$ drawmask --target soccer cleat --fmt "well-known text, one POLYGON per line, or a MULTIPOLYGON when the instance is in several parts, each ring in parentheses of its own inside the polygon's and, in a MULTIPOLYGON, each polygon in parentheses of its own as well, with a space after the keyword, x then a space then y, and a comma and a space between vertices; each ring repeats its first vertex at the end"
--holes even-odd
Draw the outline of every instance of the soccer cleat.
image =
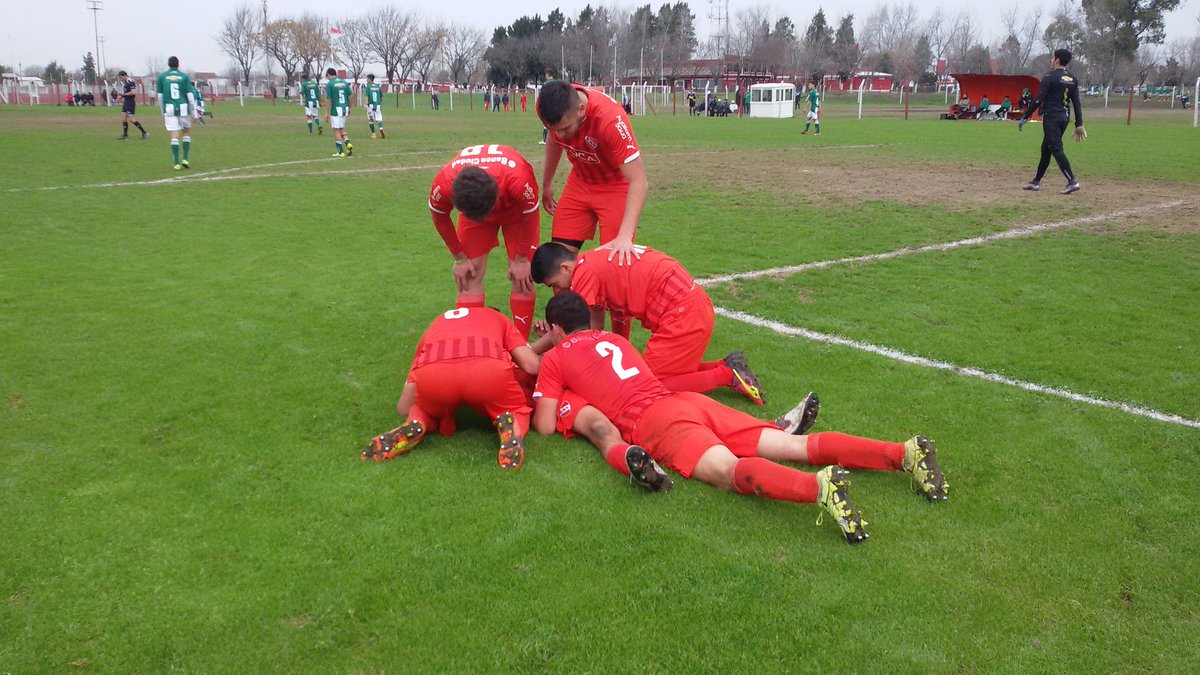
POLYGON ((775 426, 792 435, 803 435, 816 421, 820 407, 819 398, 815 392, 810 392, 805 398, 792 409, 774 421, 775 426))
POLYGON ((1036 182, 1031 182, 1022 187, 1024 190, 1035 191, 1040 191, 1040 184, 1036 182))
POLYGON ((117 140, 122 141, 128 140, 128 136, 124 135, 123 136, 117 137, 116 141, 117 140))
POLYGON ((346 157, 352 156, 353 151, 353 147, 351 143, 347 141, 345 144, 345 151, 344 153, 346 157))
POLYGON ((179 171, 183 168, 181 164, 176 164, 172 167, 175 171, 179 171))
POLYGON ((735 351, 724 357, 724 362, 733 372, 733 380, 729 387, 735 391, 742 394, 759 406, 764 405, 765 401, 758 379, 749 366, 744 354, 739 351, 735 351))
POLYGON ((143 131, 142 134, 142 140, 147 140, 148 138, 148 132, 143 131))
POLYGON ((849 474, 843 467, 831 465, 820 470, 816 475, 819 486, 818 504, 823 510, 816 523, 820 525, 825 511, 832 515, 849 543, 854 544, 860 543, 870 536, 865 530, 867 522, 862 519, 860 514, 851 502, 848 494, 849 474))
POLYGON ((808 131, 803 131, 799 134, 802 135, 808 135, 808 131))
POLYGON ((819 131, 814 133, 814 136, 819 136, 821 135, 821 131, 820 133, 819 131))
POLYGON ((319 126, 317 127, 318 131, 318 135, 322 135, 323 133, 323 128, 325 127, 319 126))
POLYGON ((382 127, 379 130, 379 135, 380 139, 386 139, 386 134, 382 127))
POLYGON ((506 412, 499 415, 494 422, 500 438, 500 446, 498 454, 498 463, 501 468, 518 470, 522 465, 524 457, 523 438, 516 431, 515 418, 511 412, 506 412))
POLYGON ((186 169, 190 169, 190 165, 188 160, 184 159, 185 160, 181 160, 180 165, 181 163, 182 167, 186 169))
POLYGON ((1082 186, 1077 182, 1071 182, 1059 193, 1063 195, 1067 195, 1080 190, 1082 186))
POLYGON ((343 153, 336 153, 336 152, 332 154, 332 157, 337 158, 344 158, 346 155, 343 153))
POLYGON ((650 492, 669 492, 673 486, 673 481, 653 459, 645 449, 636 445, 630 445, 626 452, 626 465, 630 473, 630 482, 639 486, 650 492))
POLYGON ((370 137, 371 140, 376 140, 377 138, 378 137, 374 134, 373 133, 370 137))
POLYGON ((948 499, 948 487, 937 459, 934 442, 922 436, 916 436, 905 442, 905 453, 902 463, 903 470, 910 474, 917 484, 919 490, 929 501, 944 501, 948 499))
POLYGON ((369 443, 361 454, 361 461, 373 460, 377 462, 389 460, 408 452, 419 443, 424 436, 425 431, 422 424, 418 421, 410 421, 405 424, 375 438, 369 443))

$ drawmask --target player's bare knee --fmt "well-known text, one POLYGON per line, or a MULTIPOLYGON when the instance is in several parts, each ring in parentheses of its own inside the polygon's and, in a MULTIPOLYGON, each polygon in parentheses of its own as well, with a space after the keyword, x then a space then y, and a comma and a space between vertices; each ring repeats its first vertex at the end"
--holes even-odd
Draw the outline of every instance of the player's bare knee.
POLYGON ((724 491, 735 492, 733 476, 734 468, 738 460, 726 446, 719 445, 713 447, 706 451, 693 470, 691 478, 708 483, 724 491))

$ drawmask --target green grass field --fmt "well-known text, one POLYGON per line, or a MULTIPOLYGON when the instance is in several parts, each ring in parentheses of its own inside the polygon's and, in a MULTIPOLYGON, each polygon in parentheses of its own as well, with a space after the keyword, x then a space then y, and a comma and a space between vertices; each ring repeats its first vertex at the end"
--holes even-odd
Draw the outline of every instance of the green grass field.
MULTIPOLYGON (((386 108, 388 140, 370 142, 361 113, 351 123, 356 156, 335 161, 330 136, 308 136, 299 106, 215 102, 211 123, 194 131, 191 172, 175 174, 161 121, 143 107, 151 140, 118 143, 119 115, 111 109, 0 108, 0 672, 396 672, 1191 671, 1200 660, 1200 536, 1196 532, 1199 429, 718 318, 709 356, 743 348, 763 381, 769 403, 757 411, 730 391, 713 394, 728 405, 774 417, 815 388, 824 403, 817 427, 896 441, 921 432, 936 439, 953 498, 935 506, 914 494, 905 475, 855 471, 852 495, 870 524, 871 541, 853 548, 813 507, 737 496, 681 479, 667 496, 631 489, 585 442, 533 436, 520 472, 495 467, 495 435, 483 418, 463 413, 456 437, 431 437, 409 455, 384 464, 358 462, 365 441, 398 423, 393 407, 418 336, 454 299, 449 257, 429 220, 425 197, 434 172, 465 144, 513 144, 540 168, 540 127, 531 113, 441 111, 386 108)), ((1053 165, 1041 193, 1021 192, 1036 160, 1042 130, 1008 123, 940 122, 932 99, 905 121, 881 99, 863 121, 850 98, 829 100, 820 138, 798 136, 803 120, 636 118, 652 186, 638 240, 679 258, 697 278, 921 247, 1042 223, 1097 217, 1021 238, 709 286, 715 304, 781 323, 1190 420, 1200 420, 1200 176, 1190 112, 1140 109, 1128 127, 1122 109, 1088 110, 1089 141, 1067 147, 1085 190, 1062 198, 1053 165)), ((506 309, 507 286, 497 254, 488 285, 491 303, 506 309)))

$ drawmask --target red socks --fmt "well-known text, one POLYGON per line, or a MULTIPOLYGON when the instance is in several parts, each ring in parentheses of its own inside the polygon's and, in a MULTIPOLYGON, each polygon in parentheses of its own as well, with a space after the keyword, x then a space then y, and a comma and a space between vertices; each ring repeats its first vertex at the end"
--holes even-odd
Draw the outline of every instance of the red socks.
POLYGON ((701 363, 697 372, 661 377, 662 382, 669 390, 677 392, 695 392, 704 393, 725 386, 729 386, 732 380, 732 370, 722 361, 701 363))
POLYGON ((780 465, 762 457, 741 458, 733 467, 733 483, 738 493, 745 495, 754 494, 768 499, 807 503, 814 503, 818 500, 819 488, 816 475, 780 465))
POLYGON ((530 335, 536 302, 536 294, 524 295, 514 293, 510 294, 510 312, 517 330, 527 341, 530 335))
POLYGON ((631 326, 631 319, 630 315, 623 313, 619 314, 610 312, 612 332, 626 339, 630 338, 631 326))
POLYGON ((628 444, 620 443, 612 446, 604 453, 606 461, 615 469, 628 478, 631 475, 626 462, 626 452, 630 446, 628 444))
POLYGON ((485 296, 481 294, 477 295, 459 295, 457 299, 457 307, 477 307, 481 308, 485 306, 485 296))
POLYGON ((817 465, 837 464, 846 468, 880 470, 902 470, 902 462, 905 452, 904 443, 892 443, 863 438, 835 432, 822 432, 807 436, 807 451, 810 464, 817 465))

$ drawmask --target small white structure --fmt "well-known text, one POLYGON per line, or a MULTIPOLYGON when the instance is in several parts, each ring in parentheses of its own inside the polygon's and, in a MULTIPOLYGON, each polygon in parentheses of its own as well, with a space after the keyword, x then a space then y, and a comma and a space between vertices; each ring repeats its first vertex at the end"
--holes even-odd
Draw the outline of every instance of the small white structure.
POLYGON ((764 84, 753 84, 750 88, 750 97, 749 116, 767 118, 790 118, 794 116, 794 107, 795 85, 790 83, 766 83, 764 84))

